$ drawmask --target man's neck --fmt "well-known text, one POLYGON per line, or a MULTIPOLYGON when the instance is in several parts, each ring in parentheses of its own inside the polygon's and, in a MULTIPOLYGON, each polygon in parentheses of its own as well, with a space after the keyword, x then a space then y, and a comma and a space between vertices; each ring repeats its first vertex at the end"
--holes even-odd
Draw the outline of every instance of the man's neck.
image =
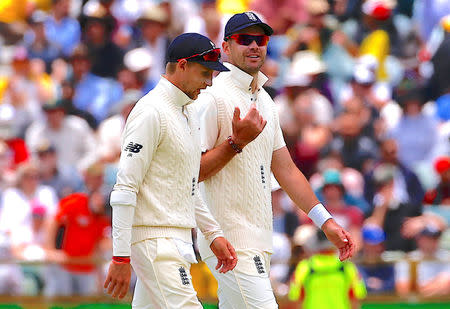
POLYGON ((258 84, 258 72, 254 74, 251 74, 253 78, 253 79, 250 85, 252 93, 255 93, 258 87, 257 88, 258 84))

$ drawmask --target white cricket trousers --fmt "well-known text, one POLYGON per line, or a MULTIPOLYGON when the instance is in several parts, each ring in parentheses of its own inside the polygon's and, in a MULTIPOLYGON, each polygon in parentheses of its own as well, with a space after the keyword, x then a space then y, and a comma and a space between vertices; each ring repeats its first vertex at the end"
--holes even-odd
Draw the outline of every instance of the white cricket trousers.
POLYGON ((270 254, 254 249, 237 250, 236 251, 238 259, 235 269, 224 274, 218 272, 215 268, 218 259, 214 256, 210 256, 204 260, 218 282, 218 289, 219 309, 274 309, 278 308, 269 278, 270 262, 270 254))
POLYGON ((193 287, 190 272, 190 264, 180 253, 173 238, 152 238, 136 243, 131 246, 131 264, 137 276, 137 280, 132 303, 132 309, 199 309, 203 308, 198 300, 196 292, 193 287))

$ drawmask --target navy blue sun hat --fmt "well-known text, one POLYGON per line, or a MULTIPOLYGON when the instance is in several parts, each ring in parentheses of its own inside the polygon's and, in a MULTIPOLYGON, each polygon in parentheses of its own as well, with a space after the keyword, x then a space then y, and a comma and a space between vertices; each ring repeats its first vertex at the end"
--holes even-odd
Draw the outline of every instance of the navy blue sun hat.
POLYGON ((264 31, 266 35, 271 36, 273 33, 273 29, 267 24, 261 21, 261 20, 255 13, 251 12, 246 12, 242 13, 236 14, 230 18, 226 24, 224 34, 224 39, 233 34, 241 30, 254 25, 260 26, 264 31))
POLYGON ((168 62, 177 62, 182 59, 186 59, 187 61, 196 62, 210 69, 218 71, 229 71, 220 61, 220 51, 210 39, 198 33, 185 33, 176 37, 171 43, 168 48, 168 62))

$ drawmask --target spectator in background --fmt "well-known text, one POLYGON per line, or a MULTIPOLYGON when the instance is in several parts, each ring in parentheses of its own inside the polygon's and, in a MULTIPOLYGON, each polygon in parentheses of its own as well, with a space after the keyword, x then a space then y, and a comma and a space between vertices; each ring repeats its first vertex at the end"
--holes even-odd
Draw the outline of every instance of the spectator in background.
POLYGON ((304 2, 305 7, 304 10, 308 17, 307 22, 303 23, 299 20, 295 21, 295 24, 287 33, 291 40, 290 44, 285 51, 285 55, 289 57, 299 50, 309 50, 314 52, 319 55, 323 53, 331 41, 331 36, 333 31, 326 22, 326 15, 330 8, 329 3, 325 0, 313 0, 304 2))
POLYGON ((383 261, 382 256, 383 252, 385 252, 384 242, 386 238, 383 229, 376 225, 367 224, 362 228, 363 246, 358 265, 358 269, 364 281, 369 294, 387 293, 395 291, 395 274, 393 265, 383 261))
POLYGON ((224 21, 221 14, 216 8, 216 0, 205 0, 207 1, 202 1, 199 13, 195 15, 188 18, 184 31, 185 32, 194 32, 199 33, 206 36, 212 40, 217 46, 221 46, 223 35, 224 21))
POLYGON ((113 14, 112 11, 112 7, 115 1, 116 0, 89 0, 85 2, 82 13, 80 17, 80 22, 82 29, 86 29, 86 23, 91 16, 101 17, 104 23, 108 37, 112 35, 117 31, 119 22, 113 14))
POLYGON ((375 78, 375 73, 364 65, 359 64, 354 67, 353 75, 349 86, 341 92, 341 100, 339 108, 345 111, 357 114, 362 121, 363 128, 362 130, 362 134, 371 138, 374 139, 378 138, 383 133, 381 130, 385 124, 381 122, 380 115, 380 111, 384 106, 388 98, 380 99, 377 93, 377 86, 375 78))
POLYGON ((450 87, 450 78, 448 73, 450 70, 450 61, 448 55, 450 52, 450 7, 447 16, 441 19, 441 28, 442 26, 441 34, 442 40, 438 46, 436 50, 432 56, 431 61, 433 65, 433 74, 429 81, 428 85, 431 89, 432 94, 432 98, 435 99, 443 95, 447 94, 449 97, 450 87))
POLYGON ((8 113, 13 119, 14 136, 22 138, 26 129, 34 120, 39 119, 41 111, 39 97, 38 85, 31 75, 32 68, 28 53, 24 46, 14 47, 11 66, 12 71, 7 81, 6 88, 2 100, 2 106, 5 110, 9 109, 8 113))
POLYGON ((15 173, 13 169, 13 154, 6 143, 0 139, 0 196, 5 189, 13 184, 15 173))
POLYGON ((50 71, 50 66, 53 60, 55 60, 59 55, 59 48, 48 40, 45 31, 45 26, 44 24, 47 19, 47 15, 42 11, 35 11, 30 17, 28 22, 30 26, 30 30, 25 34, 25 45, 27 48, 30 58, 40 58, 45 62, 46 66, 46 71, 50 71))
POLYGON ((142 93, 138 90, 127 90, 124 94, 122 100, 114 106, 115 114, 101 123, 98 129, 97 134, 99 145, 99 156, 102 161, 110 163, 117 163, 121 152, 121 138, 127 117, 138 100, 142 97, 142 93))
MULTIPOLYGON (((95 162, 88 167, 83 173, 84 185, 81 192, 85 193, 89 195, 93 192, 98 192, 102 193, 105 200, 108 200, 113 184, 105 183, 105 165, 99 162, 95 162)), ((107 207, 107 211, 109 214, 111 210, 110 207, 107 207)))
POLYGON ((151 72, 153 65, 153 57, 147 49, 142 47, 131 50, 125 54, 124 61, 125 69, 120 71, 119 82, 121 82, 124 90, 131 88, 141 90, 145 94, 154 88, 157 82, 157 81, 151 79, 151 72), (135 75, 131 76, 130 74, 135 75))
POLYGON ((58 47, 61 56, 67 57, 71 55, 74 49, 80 42, 81 34, 80 26, 77 20, 69 16, 70 0, 52 0, 52 5, 51 14, 47 19, 45 23, 45 31, 47 38, 50 42, 58 47))
POLYGON ((15 116, 14 109, 10 106, 6 104, 0 104, 0 140, 4 145, 5 149, 3 151, 4 155, 8 156, 7 168, 12 171, 16 170, 17 165, 28 160, 29 156, 29 152, 24 140, 17 136, 17 129, 14 122, 15 121, 14 116, 15 116))
POLYGON ((336 135, 328 146, 326 150, 327 153, 335 153, 341 155, 344 165, 355 169, 364 173, 369 169, 371 162, 375 159, 378 150, 375 141, 369 137, 362 135, 363 125, 362 119, 357 114, 346 112, 336 118, 335 124, 336 135))
POLYGON ((292 244, 291 253, 291 257, 289 263, 289 271, 287 277, 290 281, 293 277, 293 274, 298 265, 302 260, 306 260, 311 256, 312 252, 308 252, 307 248, 305 246, 306 242, 308 242, 311 237, 315 237, 316 231, 317 233, 317 228, 313 225, 308 224, 304 224, 297 227, 291 240, 292 244))
MULTIPOLYGON (((23 295, 23 287, 24 277, 19 265, 15 264, 7 265, 9 264, 0 265, 0 295, 7 295, 16 296, 23 295)), ((14 258, 12 251, 11 245, 11 241, 9 235, 4 231, 0 231, 0 259, 5 259, 5 260, 14 258)))
MULTIPOLYGON (((258 12, 264 17, 265 21, 273 27, 275 35, 284 35, 289 28, 297 23, 305 23, 308 19, 308 13, 305 7, 308 1, 300 0, 295 1, 289 0, 268 0, 254 0, 250 2, 250 10, 258 12)), ((245 10, 234 12, 235 13, 241 12, 245 10)))
POLYGON ((327 209, 333 216, 338 224, 350 233, 355 241, 356 251, 361 248, 361 233, 360 231, 363 224, 363 212, 358 208, 352 205, 348 205, 344 199, 345 193, 345 189, 342 183, 340 171, 333 169, 328 169, 323 172, 323 185, 321 189, 317 194, 320 201, 325 205, 327 205, 327 209))
POLYGON ((434 167, 435 171, 439 174, 440 180, 436 188, 433 189, 426 192, 424 199, 424 204, 441 205, 450 205, 450 157, 446 156, 437 159, 434 163, 434 167))
POLYGON ((430 38, 433 28, 438 24, 442 17, 446 16, 450 11, 450 3, 447 1, 434 1, 416 0, 414 2, 413 15, 412 17, 416 27, 418 28, 419 32, 422 42, 426 42, 430 38))
POLYGON ((73 106, 78 109, 93 115, 98 123, 106 118, 111 107, 115 103, 119 100, 122 93, 122 90, 119 83, 113 79, 103 78, 93 74, 91 70, 92 61, 87 48, 85 45, 78 45, 75 49, 72 55, 71 60, 73 71, 72 82, 73 80, 75 92, 73 98, 73 106))
POLYGON ((98 125, 96 118, 90 113, 84 110, 79 109, 75 107, 73 101, 75 93, 74 85, 71 81, 67 80, 63 80, 60 85, 61 85, 61 96, 62 104, 68 116, 69 115, 77 116, 83 119, 87 122, 91 129, 96 130, 98 125))
POLYGON ((403 194, 397 196, 396 181, 395 175, 398 173, 396 166, 384 163, 377 166, 373 172, 373 181, 375 188, 375 194, 373 200, 373 213, 366 221, 382 227, 386 234, 386 240, 385 245, 387 250, 391 250, 410 251, 414 249, 415 245, 413 241, 404 237, 401 232, 402 226, 408 218, 422 215, 422 208, 421 199, 419 202, 409 199, 403 194))
POLYGON ((123 52, 111 39, 111 29, 108 29, 108 20, 106 15, 107 11, 100 6, 94 8, 85 10, 86 18, 86 23, 84 31, 84 40, 87 47, 92 64, 91 70, 92 74, 103 77, 115 78, 123 62, 123 52))
POLYGON ((85 120, 75 116, 66 115, 62 100, 54 100, 48 102, 43 106, 46 116, 46 121, 37 121, 30 126, 26 133, 26 142, 32 152, 36 152, 38 144, 42 137, 46 137, 55 147, 58 154, 59 163, 67 165, 75 166, 81 172, 96 160, 97 151, 95 139, 92 131, 89 127, 85 120))
POLYGON ((401 45, 400 39, 391 19, 392 15, 393 3, 385 0, 366 0, 362 6, 363 19, 355 41, 360 44, 359 54, 364 56, 368 54, 374 56, 377 60, 378 64, 377 73, 376 71, 377 80, 382 81, 388 80, 388 72, 385 63, 386 58, 390 53, 399 54, 398 50, 401 45))
POLYGON ((360 300, 365 298, 367 293, 364 283, 360 278, 356 267, 352 262, 348 261, 341 262, 337 257, 335 249, 322 232, 316 229, 316 232, 305 242, 304 247, 309 251, 312 256, 308 259, 301 261, 296 268, 290 287, 289 294, 289 300, 301 303, 301 308, 306 309, 317 309, 340 308, 346 309, 355 308, 360 300))
POLYGON ((45 220, 49 220, 55 214, 58 200, 55 192, 52 188, 41 184, 39 180, 39 175, 37 165, 31 162, 21 163, 17 171, 17 181, 16 186, 6 189, 1 196, 0 209, 0 231, 5 232, 10 236, 12 249, 26 243, 30 243, 34 237, 33 228, 32 215, 33 209, 38 207, 45 211, 45 220))
POLYGON ((60 249, 66 255, 65 262, 71 262, 73 263, 52 267, 51 272, 50 280, 46 289, 46 295, 50 296, 65 295, 93 295, 99 291, 99 277, 94 263, 96 258, 102 257, 103 254, 111 248, 109 235, 110 233, 110 220, 105 214, 105 207, 106 203, 104 196, 101 192, 92 192, 88 195, 83 193, 75 193, 68 196, 60 201, 58 210, 49 228, 48 235, 48 243, 51 248, 56 249, 60 246, 55 247, 56 238, 58 227, 62 230, 60 249))
POLYGON ((326 71, 326 66, 315 53, 308 51, 300 51, 295 54, 285 81, 285 93, 276 97, 275 103, 279 105, 279 111, 282 115, 281 123, 283 124, 288 121, 292 117, 293 111, 289 112, 289 106, 292 106, 296 97, 301 94, 309 97, 312 105, 314 122, 319 125, 330 125, 333 118, 333 108, 330 102, 315 86, 317 83, 318 75, 326 71))
POLYGON ((318 162, 318 169, 317 173, 313 174, 310 179, 310 182, 317 194, 321 194, 320 191, 323 186, 324 182, 323 174, 328 170, 337 170, 340 174, 341 181, 345 192, 343 198, 346 204, 355 206, 361 210, 366 217, 372 211, 370 206, 363 197, 363 193, 364 179, 360 172, 352 168, 346 167, 343 165, 342 158, 338 155, 331 154, 324 157, 318 162))
POLYGON ((439 243, 442 231, 436 226, 432 224, 429 224, 422 229, 416 236, 417 250, 410 253, 409 258, 417 262, 416 270, 417 272, 416 281, 412 282, 413 277, 410 271, 410 266, 408 261, 400 261, 396 266, 396 271, 397 283, 396 281, 397 292, 401 295, 405 295, 411 292, 417 292, 423 296, 429 285, 433 285, 435 280, 439 280, 442 275, 450 277, 450 268, 448 262, 450 255, 446 250, 439 249, 439 243))
POLYGON ((333 109, 327 98, 321 94, 314 84, 319 74, 323 72, 326 68, 323 62, 314 53, 307 51, 302 51, 295 54, 294 59, 290 66, 289 72, 285 81, 285 85, 284 92, 276 97, 274 100, 277 105, 280 116, 280 125, 284 132, 286 142, 295 163, 300 168, 308 179, 315 170, 320 150, 328 143, 331 138, 331 133, 328 128, 333 118, 333 109))
POLYGON ((420 205, 424 196, 424 190, 415 173, 399 161, 398 154, 398 146, 396 140, 387 138, 380 143, 380 158, 374 165, 374 167, 371 171, 364 175, 364 197, 369 204, 373 205, 374 201, 374 196, 377 189, 374 172, 377 167, 384 164, 390 165, 394 167, 393 172, 395 173, 393 176, 394 195, 401 203, 411 203, 416 205, 420 205))
POLYGON ((68 195, 80 191, 83 185, 83 182, 77 170, 71 165, 65 165, 58 161, 58 155, 55 146, 51 144, 51 142, 45 139, 41 139, 37 144, 35 151, 36 151, 40 179, 43 184, 53 188, 56 192, 59 199, 63 198, 68 195))
POLYGON ((164 72, 167 59, 166 52, 170 42, 167 32, 169 17, 168 13, 161 6, 150 6, 143 12, 142 16, 138 19, 137 23, 141 31, 142 39, 142 47, 148 50, 153 59, 153 65, 152 69, 149 73, 148 79, 155 81, 158 81, 164 72))
POLYGON ((409 86, 407 81, 400 85, 396 92, 397 94, 397 100, 403 110, 403 114, 398 123, 389 133, 388 131, 389 136, 396 140, 398 147, 398 153, 399 161, 412 169, 417 169, 419 165, 430 165, 436 155, 435 150, 438 143, 438 132, 437 121, 431 117, 423 113, 422 109, 425 102, 424 93, 422 88, 412 82, 409 86))

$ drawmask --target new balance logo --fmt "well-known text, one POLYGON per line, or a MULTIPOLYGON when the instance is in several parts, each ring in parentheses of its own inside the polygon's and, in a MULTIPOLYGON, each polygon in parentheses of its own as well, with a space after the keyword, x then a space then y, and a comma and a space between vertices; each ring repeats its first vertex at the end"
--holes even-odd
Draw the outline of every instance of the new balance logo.
POLYGON ((128 151, 134 153, 139 153, 140 151, 143 147, 141 144, 130 142, 126 147, 124 150, 124 151, 128 151))
POLYGON ((262 262, 261 261, 260 257, 257 255, 255 255, 255 257, 253 259, 255 263, 256 268, 258 273, 261 274, 265 273, 264 267, 262 262))
POLYGON ((179 270, 181 281, 183 285, 188 285, 190 284, 188 276, 184 267, 180 267, 179 270))

